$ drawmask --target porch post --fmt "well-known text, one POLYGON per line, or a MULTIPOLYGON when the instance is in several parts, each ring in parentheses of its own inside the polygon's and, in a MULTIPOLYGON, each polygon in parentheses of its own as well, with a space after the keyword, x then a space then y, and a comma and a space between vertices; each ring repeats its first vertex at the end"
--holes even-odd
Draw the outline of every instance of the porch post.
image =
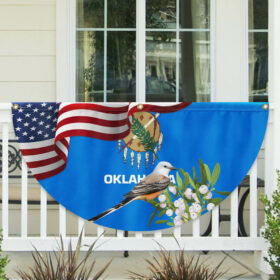
MULTIPOLYGON (((270 122, 268 130, 268 136, 269 142, 266 146, 266 155, 272 160, 266 168, 266 194, 270 197, 277 184, 276 168, 280 170, 280 78, 280 31, 280 0, 269 0, 269 34, 268 38, 269 52, 269 61, 268 94, 270 103, 272 108, 270 111, 270 122)), ((256 261, 256 266, 261 270, 263 279, 269 279, 268 275, 273 273, 270 267, 263 259, 266 255, 265 251, 255 253, 256 261)))

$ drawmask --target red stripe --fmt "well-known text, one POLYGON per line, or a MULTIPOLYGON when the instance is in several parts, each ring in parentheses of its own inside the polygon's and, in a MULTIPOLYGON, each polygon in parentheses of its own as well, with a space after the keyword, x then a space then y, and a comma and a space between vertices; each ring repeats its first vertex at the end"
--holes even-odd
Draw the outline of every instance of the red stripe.
POLYGON ((64 119, 58 123, 56 129, 60 128, 61 126, 73 123, 87 123, 94 124, 107 127, 115 127, 122 126, 126 124, 128 124, 128 118, 121 120, 106 120, 93 117, 78 116, 75 116, 71 117, 64 119))
POLYGON ((48 159, 37 161, 32 162, 28 162, 27 164, 29 168, 35 168, 44 166, 52 164, 62 159, 58 156, 56 156, 48 159))
POLYGON ((60 143, 61 142, 68 150, 69 146, 69 142, 65 139, 61 139, 60 143))
POLYGON ((23 156, 34 155, 42 154, 45 153, 50 152, 55 150, 55 145, 52 145, 48 146, 39 148, 27 149, 20 149, 22 153, 23 156))
POLYGON ((85 103, 73 103, 75 104, 71 104, 67 105, 59 110, 59 116, 66 112, 74 110, 83 109, 90 110, 107 113, 113 114, 117 114, 124 113, 128 111, 128 105, 117 107, 111 107, 97 104, 85 103))
POLYGON ((140 104, 144 106, 140 109, 139 110, 137 106, 132 107, 129 111, 128 114, 130 116, 134 114, 136 112, 145 111, 161 113, 168 113, 175 112, 184 108, 185 108, 191 104, 191 102, 182 102, 180 103, 175 105, 169 106, 164 106, 145 104, 146 103, 140 104))
POLYGON ((66 137, 77 136, 84 136, 98 139, 102 140, 106 140, 109 141, 122 139, 128 135, 130 131, 128 130, 127 130, 124 132, 116 134, 107 134, 94 131, 86 130, 80 130, 77 129, 73 130, 69 130, 61 133, 55 138, 55 142, 60 141, 60 139, 62 139, 66 137))
POLYGON ((42 180, 56 175, 65 169, 66 164, 63 165, 53 170, 47 172, 34 175, 34 177, 38 180, 42 180))

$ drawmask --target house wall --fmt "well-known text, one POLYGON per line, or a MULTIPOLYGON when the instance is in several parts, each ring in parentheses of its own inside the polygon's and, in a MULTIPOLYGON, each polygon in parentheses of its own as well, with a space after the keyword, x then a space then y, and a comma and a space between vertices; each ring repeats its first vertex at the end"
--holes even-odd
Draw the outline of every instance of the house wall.
POLYGON ((56 96, 55 87, 55 41, 56 19, 56 2, 52 0, 0 0, 0 102, 21 101, 42 101, 54 101, 56 96))

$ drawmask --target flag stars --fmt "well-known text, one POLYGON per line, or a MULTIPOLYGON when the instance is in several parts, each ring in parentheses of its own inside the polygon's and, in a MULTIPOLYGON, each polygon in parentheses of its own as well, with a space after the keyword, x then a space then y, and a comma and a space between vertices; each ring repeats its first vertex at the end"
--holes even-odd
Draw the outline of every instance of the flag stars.
POLYGON ((45 126, 46 129, 50 128, 50 125, 49 124, 45 126))
POLYGON ((40 115, 40 116, 44 116, 45 114, 45 112, 41 112, 40 115))
POLYGON ((35 128, 34 126, 30 128, 31 131, 35 131, 36 130, 36 126, 35 128))
POLYGON ((44 123, 45 122, 41 121, 40 120, 39 125, 43 125, 44 123))
POLYGON ((20 131, 22 129, 20 127, 16 127, 15 129, 16 131, 20 131))
POLYGON ((34 108, 33 111, 33 112, 37 113, 35 112, 38 112, 39 109, 38 108, 34 108))
POLYGON ((36 122, 38 118, 35 117, 31 119, 33 120, 31 121, 36 122))
POLYGON ((55 127, 54 127, 50 130, 54 132, 56 129, 55 127))
POLYGON ((39 135, 41 135, 43 133, 40 129, 37 133, 39 135))
POLYGON ((49 134, 46 133, 44 136, 45 138, 49 137, 49 134))
POLYGON ((26 121, 24 124, 25 127, 28 127, 29 125, 28 121, 27 123, 26 121))
POLYGON ((49 115, 45 118, 50 119, 51 119, 51 116, 49 115))
POLYGON ((22 133, 23 136, 27 136, 28 134, 26 131, 22 133))
POLYGON ((30 108, 33 106, 31 104, 26 104, 28 105, 25 107, 30 108))
POLYGON ((45 102, 41 104, 42 107, 46 107, 47 104, 45 102))
POLYGON ((53 108, 53 106, 49 106, 48 109, 48 110, 52 110, 53 108))
POLYGON ((21 108, 17 111, 21 113, 23 112, 23 109, 21 108))
POLYGON ((21 118, 17 118, 17 122, 21 122, 23 120, 21 118))
POLYGON ((34 140, 35 137, 34 136, 30 136, 29 139, 30 140, 34 140))
POLYGON ((31 116, 28 112, 26 115, 25 113, 25 117, 30 117, 31 116))

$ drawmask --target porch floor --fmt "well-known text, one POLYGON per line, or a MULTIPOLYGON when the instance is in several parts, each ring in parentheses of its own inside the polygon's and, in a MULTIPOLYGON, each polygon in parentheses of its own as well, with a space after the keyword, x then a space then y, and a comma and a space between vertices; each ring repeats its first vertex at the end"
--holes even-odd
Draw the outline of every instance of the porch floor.
MULTIPOLYGON (((129 252, 129 258, 124 258, 122 252, 95 252, 95 257, 97 262, 96 267, 96 271, 111 259, 113 258, 113 261, 106 273, 104 279, 120 280, 124 279, 128 279, 127 271, 130 270, 137 272, 145 272, 147 266, 144 260, 146 258, 151 259, 152 255, 157 253, 155 252, 129 252)), ((227 274, 221 279, 228 279, 236 275, 244 273, 246 274, 235 279, 250 279, 252 280, 261 279, 259 270, 254 267, 254 256, 253 252, 229 252, 227 257, 221 269, 224 271, 228 270, 227 274)), ((24 268, 32 264, 31 252, 8 252, 11 261, 7 268, 7 272, 10 279, 18 279, 18 278, 14 270, 18 268, 24 268)), ((218 264, 226 255, 222 252, 210 252, 206 255, 202 253, 190 253, 190 255, 200 255, 202 262, 212 265, 218 264)))

